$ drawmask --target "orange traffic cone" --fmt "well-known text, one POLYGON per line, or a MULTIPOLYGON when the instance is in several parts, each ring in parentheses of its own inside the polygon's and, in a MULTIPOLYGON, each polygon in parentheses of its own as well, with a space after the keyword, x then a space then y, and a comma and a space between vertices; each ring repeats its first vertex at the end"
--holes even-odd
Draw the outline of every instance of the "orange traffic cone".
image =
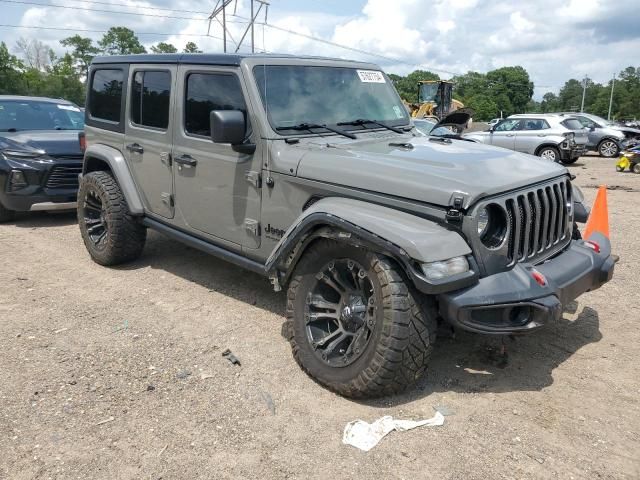
POLYGON ((609 238, 609 226, 606 186, 601 185, 598 190, 596 198, 590 215, 587 222, 583 235, 584 239, 588 239, 593 233, 598 232, 609 238))

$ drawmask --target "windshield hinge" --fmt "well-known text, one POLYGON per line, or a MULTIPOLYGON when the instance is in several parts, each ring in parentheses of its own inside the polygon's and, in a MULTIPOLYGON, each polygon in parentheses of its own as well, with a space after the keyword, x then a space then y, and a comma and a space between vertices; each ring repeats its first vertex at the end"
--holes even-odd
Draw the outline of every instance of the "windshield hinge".
POLYGON ((262 184, 262 180, 260 172, 254 171, 248 171, 245 176, 246 180, 256 188, 261 188, 262 184))
POLYGON ((464 215, 463 214, 460 210, 454 208, 450 208, 447 212, 445 216, 448 223, 457 224, 461 224, 464 215))

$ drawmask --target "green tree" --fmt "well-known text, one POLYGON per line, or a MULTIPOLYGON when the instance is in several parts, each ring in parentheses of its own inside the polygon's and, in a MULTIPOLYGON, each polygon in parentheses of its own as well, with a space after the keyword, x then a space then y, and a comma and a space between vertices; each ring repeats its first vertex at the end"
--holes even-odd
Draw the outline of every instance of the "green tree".
POLYGON ((103 53, 110 55, 116 55, 135 54, 146 53, 146 50, 133 31, 125 27, 111 27, 98 43, 103 53))
POLYGON ((85 79, 87 78, 89 66, 94 56, 100 52, 99 48, 93 45, 92 39, 79 36, 81 35, 73 35, 75 36, 68 37, 60 41, 61 45, 65 47, 71 48, 71 56, 75 67, 80 75, 85 79))
POLYGON ((176 53, 178 52, 177 48, 173 45, 169 43, 163 42, 161 42, 156 45, 151 46, 151 49, 152 53, 156 54, 165 53, 176 53))
POLYGON ((186 44, 183 51, 185 53, 202 53, 202 52, 194 42, 190 41, 186 43, 186 44))
POLYGON ((22 76, 22 72, 24 68, 24 64, 16 56, 11 54, 4 42, 0 42, 0 94, 17 94, 24 93, 23 88, 24 88, 22 76))

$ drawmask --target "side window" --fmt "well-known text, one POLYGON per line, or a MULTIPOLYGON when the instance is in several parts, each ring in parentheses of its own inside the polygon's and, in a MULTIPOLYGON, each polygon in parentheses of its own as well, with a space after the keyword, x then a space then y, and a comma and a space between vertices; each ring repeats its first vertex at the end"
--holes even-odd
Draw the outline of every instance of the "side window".
POLYGON ((169 122, 169 109, 171 85, 171 74, 167 71, 139 71, 135 73, 132 84, 131 103, 131 121, 137 125, 162 129, 167 129, 169 122))
POLYGON ((518 124, 520 123, 520 119, 507 119, 496 126, 495 131, 509 131, 518 130, 519 128, 518 124))
POLYGON ((545 120, 537 119, 526 119, 528 120, 523 120, 523 124, 521 128, 523 130, 541 130, 550 128, 548 124, 545 120))
POLYGON ((240 84, 238 78, 232 74, 193 73, 188 75, 186 84, 184 129, 187 133, 195 135, 210 136, 210 111, 215 110, 241 110, 247 120, 247 110, 240 84))
POLYGON ((91 85, 89 105, 89 112, 91 117, 116 123, 120 122, 121 107, 124 72, 120 69, 99 69, 94 71, 91 81, 91 85))
POLYGON ((578 121, 586 128, 591 128, 596 126, 596 124, 592 121, 589 119, 585 117, 577 116, 578 121))

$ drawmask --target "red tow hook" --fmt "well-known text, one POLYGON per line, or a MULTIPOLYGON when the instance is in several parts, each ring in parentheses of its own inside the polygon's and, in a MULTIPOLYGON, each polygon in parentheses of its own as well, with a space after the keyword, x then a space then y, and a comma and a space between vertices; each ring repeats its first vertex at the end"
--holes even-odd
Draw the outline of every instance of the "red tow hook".
POLYGON ((541 286, 543 286, 543 287, 547 285, 547 281, 545 276, 541 273, 535 269, 532 269, 532 276, 537 283, 541 286))

